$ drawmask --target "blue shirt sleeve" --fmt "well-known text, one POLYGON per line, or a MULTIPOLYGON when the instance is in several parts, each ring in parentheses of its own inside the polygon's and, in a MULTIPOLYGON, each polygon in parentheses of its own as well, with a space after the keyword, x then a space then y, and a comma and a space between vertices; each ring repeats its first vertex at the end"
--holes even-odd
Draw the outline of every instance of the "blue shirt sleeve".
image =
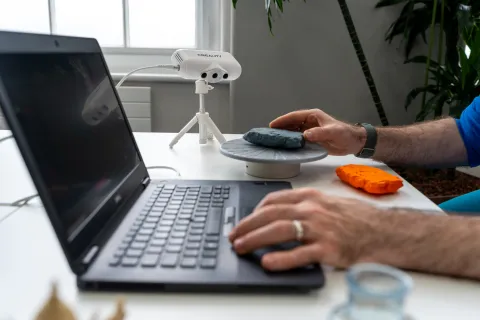
POLYGON ((470 166, 473 167, 480 165, 480 97, 477 97, 462 113, 459 119, 456 119, 457 126, 466 148, 468 156, 468 161, 470 166))

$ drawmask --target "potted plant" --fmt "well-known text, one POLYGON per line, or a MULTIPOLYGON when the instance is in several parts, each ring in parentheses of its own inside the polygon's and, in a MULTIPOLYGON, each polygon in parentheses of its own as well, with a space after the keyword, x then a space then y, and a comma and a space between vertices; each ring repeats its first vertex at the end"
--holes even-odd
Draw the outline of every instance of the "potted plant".
MULTIPOLYGON (((377 8, 405 3, 398 18, 392 23, 386 34, 386 41, 390 42, 397 36, 403 37, 405 50, 406 63, 415 63, 424 65, 425 71, 425 81, 423 86, 412 89, 406 97, 405 109, 421 94, 422 102, 415 121, 423 121, 429 118, 437 118, 446 114, 458 118, 462 112, 480 93, 479 81, 480 59, 480 36, 478 35, 480 14, 480 1, 452 0, 448 1, 438 0, 382 0, 377 3, 377 8), (428 44, 428 55, 410 58, 410 54, 415 44, 420 38, 428 44), (438 55, 435 60, 432 55, 434 44, 438 44, 438 55), (436 26, 440 31, 437 35, 436 26), (428 42, 426 35, 429 31, 428 42)), ((408 168, 394 167, 396 171, 436 203, 440 203, 449 199, 480 188, 480 179, 458 172, 455 168, 439 169, 435 170, 429 169, 408 168)))

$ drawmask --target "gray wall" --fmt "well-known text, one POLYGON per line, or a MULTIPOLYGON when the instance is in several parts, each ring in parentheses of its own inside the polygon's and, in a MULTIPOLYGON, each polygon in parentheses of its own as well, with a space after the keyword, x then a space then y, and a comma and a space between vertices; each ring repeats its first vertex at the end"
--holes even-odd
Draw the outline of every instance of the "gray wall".
MULTIPOLYGON (((243 66, 243 76, 232 84, 232 107, 235 132, 247 130, 252 127, 265 125, 274 117, 299 108, 321 108, 336 117, 351 122, 364 121, 380 124, 375 108, 344 23, 337 1, 292 1, 285 4, 285 14, 274 22, 274 36, 270 36, 264 11, 264 1, 243 0, 238 3, 234 33, 234 54, 243 66)), ((391 124, 404 124, 413 122, 416 110, 406 113, 403 106, 407 91, 422 83, 423 70, 417 66, 403 64, 403 52, 394 44, 390 45, 384 42, 385 31, 397 16, 398 9, 373 9, 377 0, 350 0, 348 3, 382 100, 391 124)))
MULTIPOLYGON (((130 82, 126 81, 122 86, 151 86, 152 90, 152 131, 161 132, 178 132, 195 114, 199 108, 199 97, 195 93, 195 83, 143 82, 130 82)), ((206 112, 209 112, 210 116, 222 132, 227 133, 231 131, 229 119, 230 115, 229 100, 229 84, 214 84, 214 89, 209 92, 205 97, 206 112)), ((198 126, 195 126, 190 132, 198 132, 198 126)))

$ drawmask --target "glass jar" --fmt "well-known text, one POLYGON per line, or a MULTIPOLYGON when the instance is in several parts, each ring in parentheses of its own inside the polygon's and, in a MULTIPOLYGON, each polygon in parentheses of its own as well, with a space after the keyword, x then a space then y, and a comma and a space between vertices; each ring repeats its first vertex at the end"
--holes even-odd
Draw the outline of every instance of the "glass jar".
POLYGON ((405 299, 413 287, 413 280, 409 275, 396 268, 374 263, 363 263, 355 265, 348 270, 346 274, 346 279, 348 290, 348 299, 346 303, 335 308, 330 315, 329 320, 404 320, 406 317, 404 310, 405 299))

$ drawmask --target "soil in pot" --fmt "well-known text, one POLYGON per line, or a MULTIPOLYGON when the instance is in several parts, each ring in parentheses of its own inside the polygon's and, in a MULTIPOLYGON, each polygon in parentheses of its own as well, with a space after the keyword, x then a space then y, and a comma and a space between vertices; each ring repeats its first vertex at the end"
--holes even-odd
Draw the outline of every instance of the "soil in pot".
POLYGON ((391 167, 394 171, 415 187, 427 197, 437 204, 441 203, 455 197, 480 189, 480 178, 475 177, 452 169, 444 169, 432 170, 413 168, 391 167))

